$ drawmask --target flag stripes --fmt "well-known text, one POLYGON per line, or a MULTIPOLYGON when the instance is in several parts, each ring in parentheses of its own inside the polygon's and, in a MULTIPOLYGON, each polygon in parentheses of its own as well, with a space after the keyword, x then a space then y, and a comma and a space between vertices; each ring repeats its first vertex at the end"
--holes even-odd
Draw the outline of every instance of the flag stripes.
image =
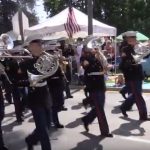
POLYGON ((80 31, 81 30, 79 25, 78 24, 76 19, 75 16, 73 9, 74 8, 69 8, 69 11, 67 19, 67 23, 64 24, 65 29, 69 37, 71 38, 74 36, 72 35, 80 31))

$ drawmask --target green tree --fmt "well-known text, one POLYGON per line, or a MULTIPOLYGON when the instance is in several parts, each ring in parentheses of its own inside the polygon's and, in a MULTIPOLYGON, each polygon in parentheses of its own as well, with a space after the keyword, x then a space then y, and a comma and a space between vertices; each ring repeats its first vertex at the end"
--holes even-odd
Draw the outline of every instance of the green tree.
MULTIPOLYGON (((137 30, 146 34, 146 35, 150 35, 150 29, 149 31, 150 21, 150 15, 149 17, 150 11, 150 0, 93 0, 94 8, 94 18, 95 18, 103 22, 113 26, 117 27, 118 31, 118 35, 119 34, 127 30, 137 30)), ((68 5, 69 0, 44 0, 45 10, 52 16, 58 13, 67 7, 68 5)), ((86 13, 87 13, 87 0, 78 0, 77 2, 73 3, 73 7, 74 7, 86 13)))
MULTIPOLYGON (((69 6, 69 4, 70 0, 44 0, 44 3, 45 9, 49 14, 49 16, 52 16, 58 13, 64 9, 69 6)), ((72 6, 81 10, 84 12, 87 12, 87 1, 85 0, 79 0, 79 1, 72 3, 72 6)))
POLYGON ((37 23, 38 21, 38 20, 34 11, 33 10, 35 4, 35 0, 15 0, 17 1, 9 0, 1 0, 0 3, 0 33, 2 33, 12 30, 12 25, 11 21, 13 16, 18 10, 20 7, 21 4, 22 8, 22 9, 28 17, 29 19, 30 25, 33 25, 37 23))

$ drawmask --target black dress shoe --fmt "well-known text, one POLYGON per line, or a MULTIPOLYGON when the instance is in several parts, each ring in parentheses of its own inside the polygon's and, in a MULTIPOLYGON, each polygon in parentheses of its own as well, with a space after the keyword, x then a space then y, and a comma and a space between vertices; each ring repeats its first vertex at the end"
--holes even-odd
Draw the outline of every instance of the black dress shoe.
POLYGON ((62 108, 61 106, 61 111, 67 111, 68 109, 63 106, 62 108))
POLYGON ((60 124, 55 124, 55 127, 60 129, 65 127, 63 126, 65 125, 60 124))
POLYGON ((89 132, 89 128, 87 123, 85 122, 84 118, 80 119, 82 120, 83 124, 84 127, 87 132, 89 132))
POLYGON ((25 141, 27 145, 27 150, 34 150, 33 145, 29 143, 31 142, 28 141, 28 138, 25 138, 25 141))
POLYGON ((112 138, 113 136, 113 134, 101 134, 101 137, 108 137, 112 138))
POLYGON ((128 116, 125 110, 123 110, 120 106, 120 109, 124 117, 128 117, 128 116))

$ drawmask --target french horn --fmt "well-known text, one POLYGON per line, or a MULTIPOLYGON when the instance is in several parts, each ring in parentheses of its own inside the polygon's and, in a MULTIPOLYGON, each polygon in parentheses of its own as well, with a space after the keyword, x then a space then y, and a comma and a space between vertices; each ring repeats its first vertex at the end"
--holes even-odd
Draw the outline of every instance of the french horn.
POLYGON ((28 70, 27 74, 28 72, 28 77, 30 84, 30 86, 35 87, 43 80, 53 75, 58 70, 59 64, 59 57, 56 55, 52 55, 46 52, 44 52, 44 54, 40 57, 38 59, 34 65, 34 68, 41 74, 39 75, 35 75, 31 73, 28 70))

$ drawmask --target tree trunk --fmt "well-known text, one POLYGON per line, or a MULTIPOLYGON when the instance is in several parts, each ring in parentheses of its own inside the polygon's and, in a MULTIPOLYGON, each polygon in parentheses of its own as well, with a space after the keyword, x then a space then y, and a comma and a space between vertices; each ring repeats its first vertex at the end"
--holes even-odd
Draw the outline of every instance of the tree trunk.
POLYGON ((4 33, 9 31, 10 30, 11 30, 12 25, 9 19, 9 11, 8 13, 9 10, 8 5, 9 7, 8 2, 8 0, 1 0, 2 15, 2 32, 4 33))

